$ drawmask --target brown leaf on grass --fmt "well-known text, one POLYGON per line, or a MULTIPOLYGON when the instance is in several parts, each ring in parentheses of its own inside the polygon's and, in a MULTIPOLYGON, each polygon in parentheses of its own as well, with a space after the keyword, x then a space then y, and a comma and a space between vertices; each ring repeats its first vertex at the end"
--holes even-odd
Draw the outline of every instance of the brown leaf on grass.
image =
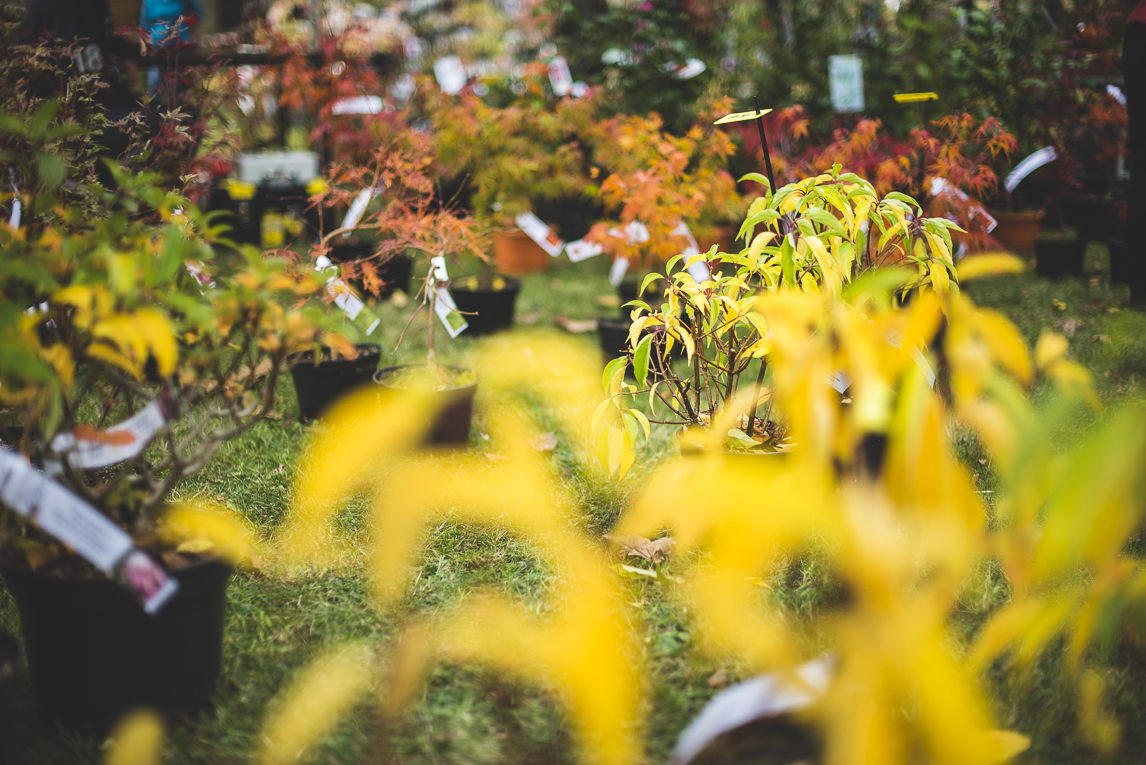
POLYGON ((635 534, 621 537, 617 537, 607 534, 603 537, 618 546, 618 553, 623 557, 635 557, 643 559, 657 565, 665 560, 672 552, 676 543, 672 537, 663 537, 653 541, 635 534))
POLYGON ((597 320, 593 319, 583 320, 575 320, 561 315, 554 317, 554 323, 569 332, 576 334, 591 332, 597 330, 597 320))
POLYGON ((74 429, 72 434, 78 440, 100 443, 115 446, 121 446, 134 443, 136 438, 129 430, 107 431, 101 431, 89 425, 81 424, 74 429))
POLYGON ((1069 337, 1073 337, 1078 328, 1084 326, 1084 321, 1073 318, 1062 319, 1055 322, 1054 327, 1060 330, 1069 337))
POLYGON ((264 359, 256 365, 253 373, 247 365, 240 368, 237 374, 237 378, 243 380, 248 378, 257 379, 268 375, 273 369, 273 363, 268 359, 264 359))
POLYGON ((526 314, 519 316, 515 319, 515 323, 525 325, 534 325, 538 323, 542 317, 543 312, 540 310, 536 310, 526 314))
POLYGON ((274 411, 266 411, 261 415, 264 419, 275 420, 282 420, 284 416, 282 412, 274 411))
POLYGON ((531 441, 531 445, 534 450, 540 452, 550 452, 554 451, 557 445, 557 436, 553 433, 546 433, 535 438, 531 441))
POLYGON ((707 683, 710 687, 722 687, 728 683, 728 678, 727 673, 724 667, 720 667, 708 678, 707 683))

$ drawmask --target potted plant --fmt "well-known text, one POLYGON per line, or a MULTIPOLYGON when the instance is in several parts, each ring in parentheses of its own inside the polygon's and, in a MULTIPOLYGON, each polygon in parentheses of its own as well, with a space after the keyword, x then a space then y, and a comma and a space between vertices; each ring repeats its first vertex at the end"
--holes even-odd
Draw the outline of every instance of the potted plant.
POLYGON ((526 65, 522 77, 510 83, 491 79, 485 87, 489 103, 468 86, 454 98, 442 92, 432 82, 422 81, 423 106, 434 126, 437 151, 447 177, 463 178, 471 193, 468 200, 477 218, 495 225, 494 261, 500 271, 513 275, 547 270, 551 257, 561 250, 557 232, 545 231, 542 223, 534 235, 547 240, 548 252, 520 227, 521 215, 532 215, 534 201, 581 195, 588 180, 582 137, 590 130, 598 105, 592 93, 582 98, 554 97, 546 80, 546 66, 538 62, 526 65))
MULTIPOLYGON (((950 232, 959 228, 946 219, 923 218, 918 203, 895 191, 881 197, 871 184, 836 167, 829 172, 782 188, 755 200, 740 231, 752 244, 739 253, 714 253, 708 257, 735 265, 736 273, 699 282, 686 268, 670 274, 662 302, 634 301, 627 356, 611 362, 605 373, 610 417, 600 417, 599 433, 612 429, 631 443, 638 427, 658 422, 682 427, 682 452, 708 448, 751 453, 785 451, 786 430, 767 390, 769 341, 767 321, 754 310, 760 288, 767 292, 798 291, 836 296, 862 271, 900 266, 896 284, 908 290, 928 287, 945 295, 954 276, 950 232), (646 395, 651 411, 668 411, 664 419, 652 419, 624 402, 646 395), (631 358, 637 386, 627 386, 619 376, 631 358), (687 362, 673 365, 670 354, 674 347, 684 346, 687 362)), ((666 265, 670 267, 698 256, 677 256, 666 265)), ((654 273, 645 277, 647 282, 666 277, 654 273)), ((846 380, 839 380, 840 394, 847 388, 846 380)), ((768 186, 761 176, 750 177, 768 186)))
POLYGON ((220 665, 225 587, 232 569, 203 541, 170 536, 164 522, 170 495, 182 479, 203 467, 225 441, 249 428, 273 406, 276 385, 291 353, 316 342, 341 342, 321 329, 320 314, 311 309, 287 314, 281 303, 314 290, 318 283, 288 277, 282 263, 247 251, 233 276, 203 283, 195 275, 220 232, 180 196, 159 189, 156 177, 110 168, 117 187, 113 193, 69 177, 69 164, 51 149, 61 135, 85 135, 84 129, 59 117, 50 103, 31 115, 0 117, 0 151, 12 170, 22 213, 16 226, 0 226, 0 243, 8 266, 0 277, 0 403, 6 419, 19 427, 15 450, 0 449, 0 554, 5 585, 17 603, 35 693, 41 708, 68 724, 104 728, 129 707, 150 706, 174 714, 209 708, 220 665), (86 206, 62 206, 62 194, 81 194, 86 206))

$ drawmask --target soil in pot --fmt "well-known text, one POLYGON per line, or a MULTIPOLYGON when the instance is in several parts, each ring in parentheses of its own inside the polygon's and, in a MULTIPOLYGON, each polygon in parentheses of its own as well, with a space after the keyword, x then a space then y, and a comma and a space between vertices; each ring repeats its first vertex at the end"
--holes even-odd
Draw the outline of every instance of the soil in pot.
POLYGON ((1083 264, 1086 248, 1086 241, 1081 239, 1040 239, 1035 240, 1036 266, 1036 273, 1043 278, 1056 279, 1083 275, 1083 264))
POLYGON ((487 281, 474 276, 452 281, 450 285, 451 294, 460 312, 464 314, 469 326, 462 334, 474 336, 486 335, 513 326, 515 306, 521 283, 515 279, 496 276, 487 281))
MULTIPOLYGON (((403 252, 393 252, 384 261, 371 261, 374 269, 382 285, 376 296, 379 299, 388 299, 397 289, 409 294, 413 260, 403 252)), ((375 250, 375 243, 352 239, 345 242, 333 242, 329 253, 331 260, 336 263, 346 263, 358 261, 372 256, 375 250)), ((349 284, 364 295, 374 296, 361 279, 351 279, 349 284)))
POLYGON ((313 353, 307 352, 291 357, 291 372, 298 399, 301 421, 308 422, 318 418, 331 404, 358 386, 369 383, 377 369, 381 354, 381 345, 366 343, 356 345, 358 354, 354 359, 332 358, 328 348, 322 348, 322 359, 315 364, 313 353))
POLYGON ((221 664, 226 585, 233 568, 215 559, 206 559, 171 572, 181 588, 158 615, 149 616, 126 590, 109 579, 58 578, 13 565, 4 565, 3 578, 18 607, 35 698, 41 711, 69 727, 106 732, 125 711, 146 705, 170 716, 192 714, 211 709, 221 664))
POLYGON ((497 232, 494 237, 494 259, 498 270, 506 274, 519 275, 544 272, 549 268, 552 257, 527 235, 522 231, 516 230, 497 232))
POLYGON ((462 448, 468 446, 473 412, 473 403, 478 381, 477 375, 473 370, 449 365, 394 365, 380 369, 374 375, 374 380, 378 385, 391 390, 429 390, 437 400, 437 413, 433 418, 423 445, 443 447, 462 448))
POLYGON ((0 762, 13 762, 11 739, 11 717, 15 703, 17 684, 17 676, 22 656, 21 646, 17 638, 0 628, 0 762))
POLYGON ((1035 242, 1039 234, 1040 224, 1045 215, 1045 210, 1041 210, 1022 212, 1015 212, 990 210, 990 214, 997 220, 998 224, 991 234, 1004 248, 1016 252, 1029 252, 1033 250, 1035 242))

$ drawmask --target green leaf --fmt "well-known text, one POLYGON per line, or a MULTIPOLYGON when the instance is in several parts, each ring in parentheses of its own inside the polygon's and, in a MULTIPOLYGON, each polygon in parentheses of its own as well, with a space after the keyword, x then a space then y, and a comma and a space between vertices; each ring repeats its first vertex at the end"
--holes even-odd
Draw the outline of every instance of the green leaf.
POLYGON ((647 333, 639 342, 634 352, 633 359, 634 374, 638 383, 642 388, 646 386, 648 373, 650 353, 652 344, 653 336, 647 333))
POLYGON ((58 100, 50 100, 43 105, 37 112, 33 118, 29 130, 29 135, 32 140, 38 139, 44 136, 51 121, 55 117, 59 110, 60 104, 58 100))
POLYGON ((726 440, 730 449, 750 449, 758 446, 758 443, 750 437, 743 431, 737 428, 733 428, 728 431, 726 440))
POLYGON ((55 189, 63 182, 65 170, 64 160, 58 154, 50 154, 36 153, 36 159, 37 167, 41 183, 49 190, 55 189))
POLYGON ((765 186, 769 193, 772 191, 771 186, 767 178, 758 172, 752 172, 746 174, 739 179, 738 178, 738 183, 749 181, 755 182, 765 186))
POLYGON ((615 395, 620 392, 621 385, 628 362, 627 356, 622 356, 611 361, 607 364, 603 373, 603 386, 606 393, 611 396, 615 395))

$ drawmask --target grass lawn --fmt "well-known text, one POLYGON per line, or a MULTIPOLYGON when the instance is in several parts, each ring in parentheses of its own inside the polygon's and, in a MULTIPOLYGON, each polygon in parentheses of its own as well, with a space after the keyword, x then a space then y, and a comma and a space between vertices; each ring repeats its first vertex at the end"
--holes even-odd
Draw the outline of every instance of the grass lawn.
MULTIPOLYGON (((420 572, 398 614, 381 612, 372 604, 362 558, 325 574, 290 578, 265 572, 238 572, 230 583, 222 678, 215 709, 172 730, 165 763, 248 763, 258 749, 260 729, 275 697, 301 666, 323 649, 354 638, 373 642, 382 662, 404 616, 449 608, 474 590, 494 588, 537 610, 545 608, 551 574, 526 543, 511 535, 447 522, 436 527, 427 542, 420 572)), ((391 728, 381 727, 375 704, 366 700, 338 726, 313 761, 328 763, 551 763, 576 761, 576 752, 558 706, 544 688, 506 682, 479 668, 439 664, 411 711, 391 728)), ((967 287, 974 299, 1009 316, 1033 343, 1044 328, 1056 328, 1070 337, 1072 356, 1092 369, 1104 400, 1139 396, 1146 373, 1146 315, 1126 310, 1126 289, 1108 287, 1105 245, 1089 246, 1086 278, 1050 283, 1029 275, 994 278, 967 287)), ((644 739, 647 762, 665 762, 679 732, 721 685, 741 678, 741 671, 696 653, 689 618, 666 590, 652 581, 627 583, 646 645, 648 713, 644 739)), ((278 406, 281 419, 267 419, 225 446, 206 469, 180 486, 176 499, 223 503, 248 518, 267 539, 273 538, 288 509, 291 480, 309 428, 300 424, 292 383, 283 381, 278 406)), ((1026 760, 1044 763, 1119 762, 1125 757, 1101 755, 1077 733, 1075 700, 1060 688, 1057 657, 1051 655, 1022 676, 996 665, 987 676, 1000 724, 1026 733, 1035 740, 1026 760)), ((599 259, 571 265, 562 257, 547 274, 526 276, 516 310, 520 323, 549 327, 559 315, 573 320, 615 315, 618 309, 600 305, 597 298, 615 295, 607 280, 607 264, 599 259)), ((674 456, 668 426, 655 426, 653 438, 641 446, 635 470, 622 482, 603 485, 583 473, 559 443, 554 459, 566 487, 581 501, 586 532, 597 537, 609 530, 656 465, 674 456)), ((25 675, 14 717, 19 763, 95 763, 101 761, 101 741, 68 734, 36 716, 25 675)), ((1146 750, 1146 670, 1135 646, 1116 645, 1108 673, 1116 716, 1122 721, 1126 755, 1146 750)), ((833 598, 832 576, 813 555, 775 571, 767 597, 797 620, 812 617, 833 598)), ((984 562, 954 620, 955 634, 969 635, 1007 594, 996 566, 984 562)), ((426 346, 425 322, 418 318, 395 356, 384 355, 382 365, 422 360, 426 346)), ((973 438, 958 438, 960 453, 985 491, 993 485, 989 461, 973 438)), ((383 342, 391 351, 414 306, 381 305, 383 342)), ((442 361, 463 362, 475 343, 465 337, 451 341, 439 327, 435 337, 442 361)), ((351 504, 339 519, 347 536, 365 546, 368 534, 362 507, 351 504)), ((0 587, 0 626, 17 633, 19 624, 12 598, 0 587)), ((473 439, 482 448, 480 415, 473 439)))

